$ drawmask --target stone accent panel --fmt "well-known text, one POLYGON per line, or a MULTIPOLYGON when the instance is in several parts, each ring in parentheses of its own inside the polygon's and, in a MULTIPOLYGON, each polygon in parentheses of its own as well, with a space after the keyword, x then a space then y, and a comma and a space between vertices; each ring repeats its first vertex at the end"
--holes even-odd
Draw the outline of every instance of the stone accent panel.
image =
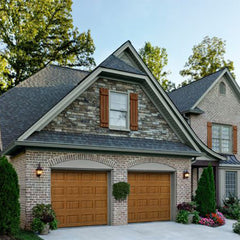
MULTIPOLYGON (((39 203, 51 203, 51 167, 58 163, 75 160, 87 160, 99 162, 109 166, 112 168, 111 177, 111 184, 121 181, 127 181, 128 173, 128 168, 135 165, 143 163, 159 163, 164 164, 176 169, 176 200, 177 204, 182 202, 191 200, 191 178, 187 179, 183 179, 183 172, 186 168, 191 172, 191 160, 188 158, 177 158, 154 156, 142 156, 130 155, 108 154, 80 153, 43 152, 45 151, 29 151, 11 160, 18 173, 20 179, 25 179, 20 181, 21 189, 25 189, 25 191, 21 191, 21 197, 20 199, 22 208, 21 215, 22 226, 29 228, 32 220, 32 207, 39 203), (39 179, 34 173, 39 161, 43 170, 43 174, 39 179)), ((117 201, 111 196, 111 225, 120 225, 127 224, 128 220, 127 211, 128 213, 128 204, 127 200, 121 201, 117 201)))
POLYGON ((179 141, 176 135, 144 92, 140 85, 104 79, 99 79, 61 113, 43 129, 43 130, 76 133, 89 133, 105 135, 120 136, 144 138, 173 141, 179 141), (110 90, 122 92, 126 93, 133 92, 138 94, 138 131, 118 131, 100 127, 100 114, 99 91, 100 88, 106 88, 110 90))

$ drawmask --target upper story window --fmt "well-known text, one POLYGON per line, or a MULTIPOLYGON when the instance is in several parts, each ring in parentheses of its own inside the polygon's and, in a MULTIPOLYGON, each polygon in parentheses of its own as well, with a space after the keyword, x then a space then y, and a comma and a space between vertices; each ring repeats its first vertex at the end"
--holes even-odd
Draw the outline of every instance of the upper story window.
POLYGON ((225 191, 226 197, 230 197, 231 195, 236 196, 237 196, 237 172, 235 171, 226 171, 225 186, 225 191))
POLYGON ((232 126, 227 125, 213 124, 212 127, 212 149, 217 152, 222 153, 232 153, 232 126))
POLYGON ((100 126, 104 128, 109 128, 113 130, 138 131, 138 93, 126 93, 122 92, 110 91, 106 88, 100 88, 100 113, 100 126))
POLYGON ((129 94, 110 91, 109 106, 109 122, 110 128, 116 128, 122 130, 128 130, 129 128, 129 120, 128 122, 129 116, 129 99, 128 95, 129 94))
POLYGON ((219 93, 222 95, 226 95, 226 86, 224 82, 221 82, 219 85, 219 93))

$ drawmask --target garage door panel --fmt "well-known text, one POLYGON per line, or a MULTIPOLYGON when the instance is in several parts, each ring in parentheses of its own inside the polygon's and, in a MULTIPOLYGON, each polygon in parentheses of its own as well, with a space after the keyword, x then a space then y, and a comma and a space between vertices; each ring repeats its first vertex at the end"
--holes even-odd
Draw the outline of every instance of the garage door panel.
POLYGON ((128 198, 128 222, 142 222, 151 221, 170 220, 170 173, 144 173, 130 172, 128 176, 128 181, 130 184, 130 194, 128 198))
POLYGON ((52 171, 52 205, 54 210, 55 210, 58 221, 60 222, 59 227, 83 226, 94 225, 102 225, 107 224, 107 210, 108 206, 107 195, 107 172, 92 172, 70 171, 52 171))

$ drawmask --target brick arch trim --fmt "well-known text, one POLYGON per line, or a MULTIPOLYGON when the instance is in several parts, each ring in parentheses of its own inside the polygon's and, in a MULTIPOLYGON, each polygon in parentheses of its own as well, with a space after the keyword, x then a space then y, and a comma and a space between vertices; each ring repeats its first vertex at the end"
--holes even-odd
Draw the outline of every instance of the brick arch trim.
POLYGON ((169 168, 171 168, 172 171, 177 171, 177 169, 166 161, 166 162, 162 159, 159 161, 158 161, 155 159, 150 160, 148 159, 143 159, 139 160, 135 160, 129 161, 127 167, 129 171, 132 167, 138 166, 149 163, 153 163, 165 166, 169 168))
POLYGON ((116 161, 112 159, 107 158, 96 154, 91 154, 75 153, 72 153, 68 154, 63 154, 49 159, 48 163, 48 167, 52 167, 58 164, 65 162, 77 160, 84 160, 91 161, 103 164, 109 167, 114 168, 115 164, 116 166, 116 161))

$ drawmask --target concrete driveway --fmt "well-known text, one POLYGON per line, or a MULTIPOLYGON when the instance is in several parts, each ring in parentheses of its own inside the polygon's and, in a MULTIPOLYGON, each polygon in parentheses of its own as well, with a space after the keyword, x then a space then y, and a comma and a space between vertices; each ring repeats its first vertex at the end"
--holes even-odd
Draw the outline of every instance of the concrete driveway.
POLYGON ((43 236, 39 236, 45 240, 112 240, 176 240, 206 240, 210 239, 227 240, 239 240, 240 238, 238 234, 233 233, 232 229, 232 225, 235 221, 231 220, 227 220, 227 223, 223 226, 215 228, 199 225, 192 224, 188 225, 179 224, 174 222, 157 222, 132 224, 121 226, 104 226, 67 228, 63 228, 53 231, 49 235, 43 236))

